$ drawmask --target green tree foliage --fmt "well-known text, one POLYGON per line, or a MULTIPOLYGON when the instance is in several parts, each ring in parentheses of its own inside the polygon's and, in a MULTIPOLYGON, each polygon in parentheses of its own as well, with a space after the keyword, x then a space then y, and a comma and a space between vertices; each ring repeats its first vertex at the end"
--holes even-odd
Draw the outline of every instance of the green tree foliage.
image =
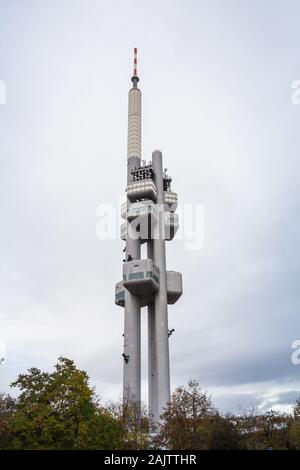
POLYGON ((223 416, 215 409, 209 396, 203 392, 197 381, 190 381, 187 386, 178 387, 172 395, 171 400, 163 413, 159 434, 154 438, 149 436, 149 423, 146 409, 133 401, 103 406, 97 398, 94 391, 89 384, 89 378, 86 372, 77 368, 72 360, 60 357, 52 372, 44 372, 36 368, 30 368, 26 374, 20 374, 12 386, 19 389, 19 396, 15 399, 8 395, 0 394, 0 449, 101 449, 112 450, 116 449, 133 450, 157 448, 176 450, 218 449, 222 450, 255 449, 300 449, 300 400, 297 401, 291 415, 270 411, 263 413, 255 409, 234 415, 223 416))
POLYGON ((85 371, 77 369, 73 361, 69 359, 60 357, 52 373, 42 372, 38 369, 30 368, 27 374, 20 374, 17 380, 11 386, 19 388, 21 392, 16 404, 16 409, 12 423, 12 432, 14 436, 12 446, 18 449, 51 449, 108 448, 115 448, 119 446, 121 435, 120 427, 109 413, 101 408, 95 397, 94 390, 89 387, 87 375, 85 371))
POLYGON ((243 447, 243 440, 241 435, 238 429, 235 417, 230 415, 222 416, 218 413, 214 416, 213 416, 209 423, 209 439, 208 448, 212 450, 241 450, 243 447))
POLYGON ((12 426, 12 420, 14 415, 15 409, 15 400, 7 394, 0 394, 0 448, 1 450, 10 448, 12 443, 13 436, 11 428, 12 426))

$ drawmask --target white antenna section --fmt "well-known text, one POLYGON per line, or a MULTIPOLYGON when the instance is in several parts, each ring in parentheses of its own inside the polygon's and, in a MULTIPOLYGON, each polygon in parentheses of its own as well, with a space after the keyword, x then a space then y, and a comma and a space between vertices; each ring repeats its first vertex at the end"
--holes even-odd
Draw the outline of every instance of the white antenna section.
POLYGON ((137 87, 137 83, 139 79, 136 74, 137 72, 137 50, 135 47, 134 52, 134 74, 132 78, 133 86, 129 91, 128 102, 128 133, 127 156, 128 158, 133 157, 141 158, 141 91, 137 87))

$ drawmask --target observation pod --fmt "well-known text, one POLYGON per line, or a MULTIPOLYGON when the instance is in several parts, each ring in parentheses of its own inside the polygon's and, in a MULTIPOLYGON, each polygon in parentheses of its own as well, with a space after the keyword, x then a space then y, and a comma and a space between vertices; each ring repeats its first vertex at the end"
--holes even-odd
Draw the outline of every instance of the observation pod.
MULTIPOLYGON (((143 295, 138 295, 140 302, 140 306, 143 307, 154 301, 155 294, 158 289, 158 285, 157 281, 154 277, 156 271, 146 270, 148 271, 143 270, 135 273, 131 273, 130 279, 128 280, 119 281, 115 286, 115 304, 122 307, 125 307, 125 290, 126 288, 132 292, 136 291, 140 282, 144 282, 144 288, 143 295), (150 287, 146 287, 150 285, 149 278, 151 278, 155 281, 150 287), (136 275, 139 279, 134 279, 136 275)), ((167 271, 167 303, 172 306, 181 296, 183 292, 182 281, 182 275, 180 272, 172 271, 167 271)), ((141 266, 137 269, 142 269, 142 264, 141 266)), ((143 261, 150 261, 148 260, 140 260, 143 261)), ((143 266, 146 267, 146 262, 143 266)))
POLYGON ((141 298, 149 298, 150 295, 158 291, 159 287, 159 271, 153 260, 149 259, 142 259, 124 263, 123 268, 123 283, 124 287, 130 291, 134 295, 141 298))

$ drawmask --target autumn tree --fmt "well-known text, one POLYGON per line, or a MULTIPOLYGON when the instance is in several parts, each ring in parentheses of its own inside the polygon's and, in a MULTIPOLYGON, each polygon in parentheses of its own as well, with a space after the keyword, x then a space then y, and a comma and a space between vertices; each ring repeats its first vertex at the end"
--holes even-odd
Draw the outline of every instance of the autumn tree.
POLYGON ((265 413, 264 413, 254 409, 250 410, 246 410, 236 417, 238 427, 243 439, 243 448, 250 450, 264 450, 268 449, 279 450, 290 449, 290 444, 289 431, 290 417, 286 415, 273 410, 266 411, 265 413))
POLYGON ((293 446, 296 450, 300 450, 300 399, 298 399, 293 409, 293 413, 290 428, 290 436, 291 442, 293 446))
POLYGON ((151 444, 149 434, 149 427, 148 410, 144 405, 131 399, 122 400, 117 403, 110 404, 109 408, 112 414, 120 425, 122 429, 122 443, 120 449, 125 450, 137 450, 148 449, 151 444))
POLYGON ((162 416, 162 422, 159 434, 157 440, 157 445, 168 449, 185 450, 193 449, 194 450, 208 449, 210 436, 210 424, 213 417, 216 416, 216 411, 213 406, 210 397, 201 390, 197 381, 190 381, 186 387, 182 386, 177 388, 171 397, 171 400, 162 416))

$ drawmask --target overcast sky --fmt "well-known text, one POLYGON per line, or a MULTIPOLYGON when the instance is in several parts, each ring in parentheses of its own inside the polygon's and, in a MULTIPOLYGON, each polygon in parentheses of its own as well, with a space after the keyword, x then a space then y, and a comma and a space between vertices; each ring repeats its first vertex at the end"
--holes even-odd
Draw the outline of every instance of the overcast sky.
MULTIPOLYGON (((300 174, 299 145, 300 105, 291 104, 292 82, 300 78, 300 5, 298 1, 252 0, 159 0, 153 1, 105 0, 0 0, 0 79, 6 83, 6 105, 0 105, 0 344, 6 359, 0 366, 0 391, 9 391, 9 385, 19 373, 32 366, 50 370, 60 355, 72 358, 87 371, 103 400, 119 399, 122 389, 122 356, 123 310, 114 305, 114 284, 121 279, 123 243, 118 239, 101 241, 96 237, 97 209, 104 202, 117 205, 126 188, 127 97, 131 76, 133 47, 139 47, 139 85, 143 96, 143 157, 148 161, 154 148, 160 148, 181 204, 203 204, 205 211, 205 241, 201 250, 188 250, 185 239, 175 240, 167 246, 168 268, 183 272, 184 294, 177 304, 169 308, 169 325, 176 330, 170 339, 172 389, 194 377, 212 395, 215 402, 224 411, 233 411, 243 406, 286 408, 300 395, 300 367, 291 363, 291 342, 300 338, 299 247, 300 174)), ((143 308, 143 398, 147 398, 146 312, 143 308)))

